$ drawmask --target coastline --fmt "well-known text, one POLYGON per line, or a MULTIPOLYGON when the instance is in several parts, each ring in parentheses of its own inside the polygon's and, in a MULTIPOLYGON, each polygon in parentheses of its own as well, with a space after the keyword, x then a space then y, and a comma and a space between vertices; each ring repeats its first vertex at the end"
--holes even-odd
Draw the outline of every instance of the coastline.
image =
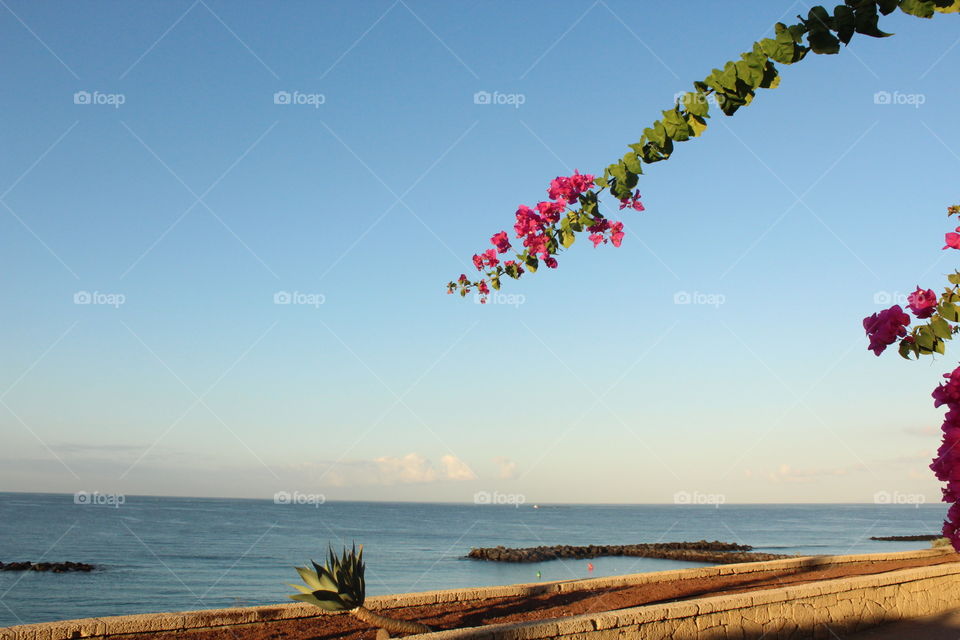
MULTIPOLYGON (((544 638, 595 632, 626 622, 637 633, 644 624, 663 632, 663 625, 676 623, 676 628, 691 630, 687 622, 694 616, 705 619, 715 615, 730 620, 737 616, 768 616, 771 605, 781 612, 795 605, 831 618, 838 628, 863 628, 884 622, 937 613, 953 606, 960 594, 960 556, 946 550, 934 549, 920 551, 840 556, 809 557, 589 579, 378 596, 368 599, 372 608, 400 610, 413 617, 432 606, 447 604, 464 611, 467 603, 497 603, 497 599, 574 598, 548 611, 555 617, 480 625, 472 629, 441 631, 420 636, 426 638, 544 638), (687 589, 687 595, 610 612, 577 613, 570 603, 599 590, 621 593, 635 587, 648 594, 657 589, 687 589), (744 584, 765 582, 765 588, 748 590, 704 591, 704 580, 740 581, 744 584), (888 611, 878 611, 874 602, 895 602, 888 611), (816 599, 813 609, 805 602, 816 599)), ((266 629, 302 627, 311 638, 324 638, 317 626, 322 618, 324 627, 351 623, 351 618, 342 614, 326 614, 308 605, 290 604, 274 606, 86 619, 0 629, 0 638, 22 640, 63 640, 76 637, 140 639, 188 636, 196 640, 231 637, 237 640, 261 637, 266 629)), ((791 637, 770 633, 763 623, 759 627, 766 638, 791 637)), ((674 640, 702 637, 695 635, 673 634, 674 640)), ((783 619, 774 616, 772 624, 783 628, 783 619)), ((336 631, 338 638, 353 637, 336 631)), ((692 629, 701 629, 699 621, 692 629)))

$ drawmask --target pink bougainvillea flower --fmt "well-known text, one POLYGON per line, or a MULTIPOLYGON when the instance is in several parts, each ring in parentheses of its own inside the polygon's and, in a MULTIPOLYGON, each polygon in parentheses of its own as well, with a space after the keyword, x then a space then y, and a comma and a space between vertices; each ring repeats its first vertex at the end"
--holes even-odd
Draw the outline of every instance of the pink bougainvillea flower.
POLYGON ((637 211, 644 211, 645 207, 640 200, 640 195, 639 190, 636 190, 632 197, 621 199, 619 209, 621 210, 627 207, 630 207, 637 211))
POLYGON ((580 174, 578 170, 575 170, 573 175, 566 177, 558 177, 551 181, 548 191, 548 195, 551 200, 557 200, 562 199, 567 203, 574 202, 581 194, 594 186, 594 176, 587 174, 580 174))
POLYGON ((467 284, 469 281, 466 275, 462 273, 459 277, 458 282, 461 284, 467 284))
POLYGON ((474 254, 472 258, 472 261, 475 267, 478 271, 483 269, 483 259, 480 255, 474 254))
POLYGON ((491 292, 485 280, 480 280, 478 284, 477 283, 477 288, 480 294, 487 295, 491 292))
POLYGON ((547 236, 540 234, 538 235, 530 235, 525 238, 523 242, 524 246, 527 247, 528 251, 531 255, 544 254, 548 253, 546 247, 548 240, 547 236))
POLYGON ((911 293, 908 299, 908 305, 915 316, 919 319, 926 319, 931 317, 936 309, 938 303, 938 299, 932 289, 923 290, 918 286, 915 292, 911 293))
POLYGON ((539 202, 536 207, 544 221, 548 224, 555 224, 559 221, 562 214, 566 207, 567 203, 563 198, 556 202, 539 202))
POLYGON ((891 307, 864 319, 863 326, 870 341, 868 349, 873 351, 878 356, 899 337, 905 336, 907 332, 906 327, 911 322, 909 317, 898 304, 891 307))
POLYGON ((499 253, 506 253, 511 247, 506 231, 502 231, 491 237, 491 242, 499 253))
POLYGON ((545 265, 549 268, 553 269, 557 268, 558 264, 557 260, 551 256, 547 255, 543 257, 545 265))
POLYGON ((524 273, 524 269, 522 268, 521 264, 512 260, 508 260, 510 261, 505 261, 504 266, 508 268, 511 267, 515 267, 517 270, 517 275, 524 273))
POLYGON ((600 245, 598 244, 605 243, 607 241, 603 235, 599 233, 594 233, 589 236, 589 239, 593 244, 595 248, 600 245))
POLYGON ((497 249, 489 249, 482 254, 483 261, 486 266, 492 268, 499 264, 499 260, 497 257, 497 249))
POLYGON ((611 240, 612 244, 616 247, 620 247, 624 236, 623 227, 623 222, 614 222, 610 224, 611 240))
POLYGON ((960 405, 960 366, 950 373, 943 376, 947 380, 946 384, 942 383, 934 390, 932 396, 934 399, 934 406, 937 407, 946 404, 953 409, 953 405, 960 405))
POLYGON ((960 233, 955 233, 951 232, 945 234, 945 240, 946 244, 943 249, 951 248, 956 249, 960 249, 960 233))
POLYGON ((516 212, 516 222, 514 229, 518 238, 522 238, 538 232, 543 228, 543 223, 539 215, 531 209, 525 205, 520 205, 516 212))

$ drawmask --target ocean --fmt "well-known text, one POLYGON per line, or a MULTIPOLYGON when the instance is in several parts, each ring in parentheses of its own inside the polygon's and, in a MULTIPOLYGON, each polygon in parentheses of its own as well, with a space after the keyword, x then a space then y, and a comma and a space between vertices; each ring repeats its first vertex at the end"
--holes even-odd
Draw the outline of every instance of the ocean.
POLYGON ((122 504, 75 504, 73 495, 0 493, 0 561, 72 561, 96 564, 100 569, 90 573, 0 572, 0 626, 85 617, 281 603, 294 591, 284 583, 298 582, 294 565, 325 560, 327 544, 364 544, 368 595, 578 578, 703 566, 697 563, 637 558, 600 558, 588 560, 519 564, 490 563, 463 558, 472 547, 501 545, 511 547, 717 540, 753 545, 757 551, 790 554, 837 554, 908 550, 929 547, 929 542, 871 542, 870 536, 933 534, 940 530, 945 505, 850 504, 846 505, 601 505, 492 505, 413 503, 329 502, 322 504, 276 504, 271 500, 211 499, 125 496, 122 504))

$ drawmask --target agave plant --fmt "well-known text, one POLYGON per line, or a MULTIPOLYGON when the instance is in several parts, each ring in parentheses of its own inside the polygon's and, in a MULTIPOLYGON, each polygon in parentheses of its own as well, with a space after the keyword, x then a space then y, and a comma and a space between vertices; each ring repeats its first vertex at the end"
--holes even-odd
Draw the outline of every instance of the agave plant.
POLYGON ((351 550, 344 549, 341 556, 337 557, 332 548, 328 547, 328 560, 324 567, 311 560, 313 569, 306 567, 295 567, 306 586, 290 584, 301 593, 289 596, 291 599, 311 604, 330 612, 348 611, 363 622, 379 627, 393 633, 426 633, 434 630, 430 627, 420 623, 386 617, 364 608, 365 594, 363 547, 361 544, 358 551, 355 546, 351 550))

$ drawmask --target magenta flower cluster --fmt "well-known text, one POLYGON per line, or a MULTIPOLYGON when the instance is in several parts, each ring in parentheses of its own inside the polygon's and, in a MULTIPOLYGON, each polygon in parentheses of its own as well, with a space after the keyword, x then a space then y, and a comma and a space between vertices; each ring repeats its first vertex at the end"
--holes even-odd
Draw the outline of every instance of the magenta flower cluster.
MULTIPOLYGON (((532 258, 531 270, 541 263, 548 268, 557 268, 558 264, 555 255, 559 249, 556 239, 557 227, 566 212, 571 211, 571 217, 577 214, 568 208, 579 201, 581 196, 595 187, 595 176, 574 171, 570 176, 558 176, 552 180, 547 191, 549 200, 538 202, 534 208, 522 204, 516 209, 513 230, 524 249, 524 254, 517 254, 518 260, 501 261, 501 255, 509 251, 512 247, 507 231, 501 231, 489 238, 493 247, 472 256, 472 263, 478 271, 485 272, 495 286, 499 287, 499 279, 504 273, 518 279, 524 272, 523 262, 532 258)), ((623 222, 609 220, 597 212, 593 216, 591 224, 585 226, 594 247, 608 243, 620 247, 625 235, 623 222)), ((453 293, 457 288, 464 295, 474 287, 481 296, 481 302, 485 302, 490 290, 486 277, 473 283, 465 274, 461 274, 457 281, 448 283, 446 292, 453 293)), ((639 191, 635 191, 631 196, 620 200, 620 209, 630 208, 636 211, 645 211, 639 191)))
POLYGON ((960 382, 960 366, 944 376, 947 381, 938 386, 933 393, 935 407, 946 405, 948 409, 942 427, 943 434, 942 443, 930 467, 940 481, 947 484, 943 489, 943 501, 951 504, 943 528, 943 535, 949 539, 955 549, 960 549, 960 446, 960 382))

